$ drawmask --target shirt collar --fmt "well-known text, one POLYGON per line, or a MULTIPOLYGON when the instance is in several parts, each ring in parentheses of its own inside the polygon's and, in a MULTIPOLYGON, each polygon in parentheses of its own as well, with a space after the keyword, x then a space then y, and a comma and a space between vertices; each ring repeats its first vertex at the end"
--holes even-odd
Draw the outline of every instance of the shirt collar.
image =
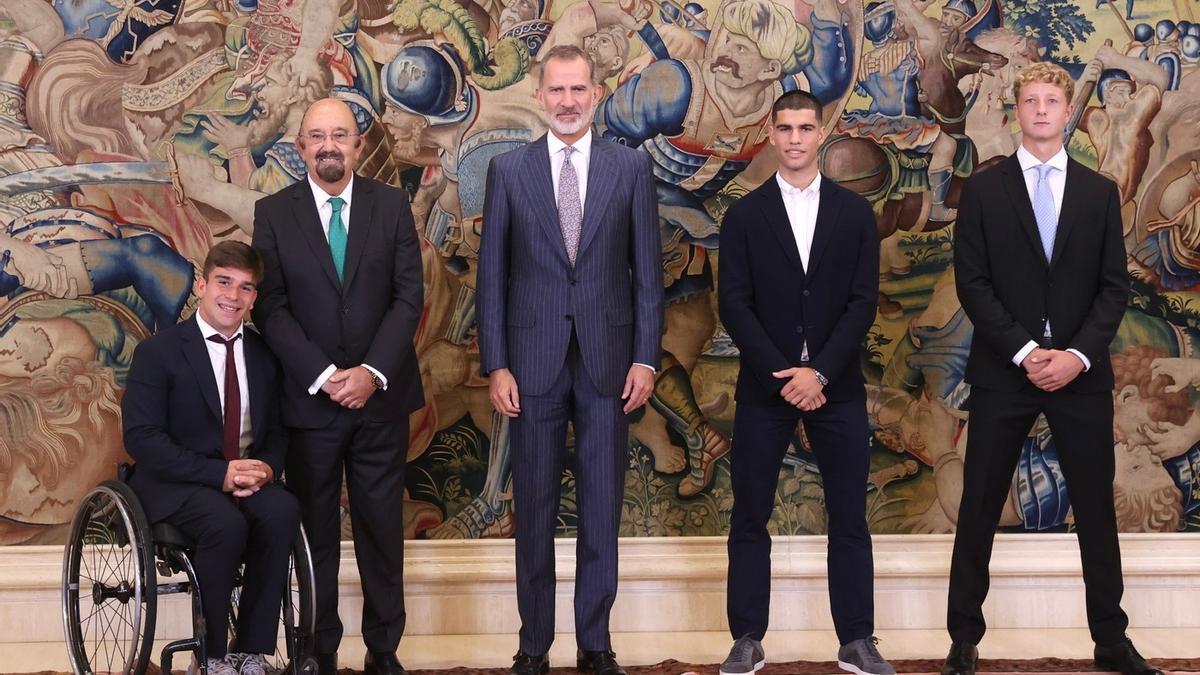
POLYGON ((789 183, 777 172, 775 177, 782 193, 786 197, 813 197, 819 194, 821 179, 821 175, 819 171, 810 183, 806 186, 802 188, 797 188, 789 183))
POLYGON ((306 177, 312 189, 314 197, 317 203, 318 207, 325 205, 329 199, 336 196, 342 199, 344 203, 344 207, 349 207, 351 203, 351 196, 355 178, 352 172, 350 179, 343 190, 339 195, 332 195, 328 193, 314 181, 310 175, 306 177))
MULTIPOLYGON (((201 313, 197 310, 194 315, 203 338, 206 340, 213 335, 220 335, 220 332, 205 321, 202 317, 201 313)), ((242 334, 244 327, 244 322, 241 322, 232 337, 237 337, 242 334)), ((221 335, 224 340, 226 336, 221 335)))
MULTIPOLYGON (((1018 149, 1016 154, 1023 173, 1043 163, 1022 145, 1018 149)), ((1060 150, 1045 163, 1056 169, 1065 173, 1068 161, 1068 155, 1064 146, 1060 150)))
MULTIPOLYGON (((591 128, 578 140, 571 145, 574 149, 586 163, 590 157, 592 133, 591 128)), ((547 145, 550 156, 552 160, 559 159, 562 149, 567 145, 552 132, 547 132, 547 145)))

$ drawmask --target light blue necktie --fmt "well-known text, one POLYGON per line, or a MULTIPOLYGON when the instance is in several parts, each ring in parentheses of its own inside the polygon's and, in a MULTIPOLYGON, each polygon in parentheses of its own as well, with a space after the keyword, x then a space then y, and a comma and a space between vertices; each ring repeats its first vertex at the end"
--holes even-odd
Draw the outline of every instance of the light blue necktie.
POLYGON ((1046 164, 1041 164, 1036 166, 1038 177, 1033 200, 1033 208, 1046 260, 1051 261, 1056 233, 1058 216, 1056 211, 1054 199, 1048 180, 1051 171, 1057 170, 1053 166, 1046 164))
POLYGON ((347 241, 347 232, 341 216, 341 212, 345 202, 342 198, 333 197, 328 200, 332 208, 332 214, 329 224, 328 241, 336 271, 340 281, 344 281, 344 264, 347 241))

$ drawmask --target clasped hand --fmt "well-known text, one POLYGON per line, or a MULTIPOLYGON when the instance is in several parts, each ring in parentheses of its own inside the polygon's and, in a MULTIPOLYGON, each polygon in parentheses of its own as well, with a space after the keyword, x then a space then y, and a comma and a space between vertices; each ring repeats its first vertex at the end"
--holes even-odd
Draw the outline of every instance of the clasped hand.
POLYGON ((372 374, 366 367, 361 365, 352 368, 336 370, 321 387, 322 391, 329 395, 334 402, 344 407, 352 409, 361 409, 376 390, 372 374))
POLYGON ((225 478, 222 487, 223 491, 232 493, 234 497, 242 498, 251 496, 263 487, 273 481, 273 471, 268 463, 255 459, 237 459, 228 462, 225 478))
POLYGON ((1022 367, 1026 369, 1028 379, 1036 386, 1044 391, 1050 392, 1057 391, 1071 382, 1084 370, 1084 364, 1080 358, 1071 352, 1059 350, 1048 350, 1036 347, 1025 359, 1022 363, 1022 367))
POLYGON ((790 404, 803 411, 812 411, 821 407, 826 401, 823 391, 823 387, 817 379, 815 370, 807 367, 795 367, 771 373, 775 378, 788 380, 779 394, 790 404))

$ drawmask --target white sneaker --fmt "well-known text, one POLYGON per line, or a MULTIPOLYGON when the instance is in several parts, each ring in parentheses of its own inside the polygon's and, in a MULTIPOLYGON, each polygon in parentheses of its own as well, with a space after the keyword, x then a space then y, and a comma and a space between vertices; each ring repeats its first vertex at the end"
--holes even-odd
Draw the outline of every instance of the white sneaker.
MULTIPOLYGON (((238 669, 229 663, 228 657, 220 659, 206 658, 206 669, 208 675, 238 675, 238 669)), ((189 675, 199 675, 200 671, 197 665, 195 658, 193 657, 191 665, 187 671, 189 675)))
POLYGON ((260 654, 250 654, 238 655, 241 660, 239 671, 239 675, 275 675, 281 671, 268 664, 264 656, 260 654))

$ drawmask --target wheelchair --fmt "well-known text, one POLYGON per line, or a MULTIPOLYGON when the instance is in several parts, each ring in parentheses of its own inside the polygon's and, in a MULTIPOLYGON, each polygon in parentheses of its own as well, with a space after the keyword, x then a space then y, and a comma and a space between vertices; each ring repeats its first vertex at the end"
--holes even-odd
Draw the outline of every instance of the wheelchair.
MULTIPOLYGON (((117 480, 105 481, 81 498, 70 529, 64 556, 62 588, 62 615, 72 670, 77 675, 99 673, 146 673, 153 649, 158 596, 182 593, 190 594, 192 636, 165 644, 159 663, 162 673, 171 673, 174 654, 192 651, 201 675, 207 675, 205 652, 205 628, 199 587, 189 557, 193 545, 178 529, 164 522, 151 527, 135 494, 125 482, 130 465, 120 465, 117 480)), ((288 588, 281 603, 279 636, 275 654, 267 656, 268 665, 290 675, 310 675, 317 671, 312 652, 315 619, 313 569, 305 534, 301 528, 289 561, 288 588)), ((240 570, 232 597, 229 624, 230 643, 236 642, 237 614, 241 583, 240 570)))

